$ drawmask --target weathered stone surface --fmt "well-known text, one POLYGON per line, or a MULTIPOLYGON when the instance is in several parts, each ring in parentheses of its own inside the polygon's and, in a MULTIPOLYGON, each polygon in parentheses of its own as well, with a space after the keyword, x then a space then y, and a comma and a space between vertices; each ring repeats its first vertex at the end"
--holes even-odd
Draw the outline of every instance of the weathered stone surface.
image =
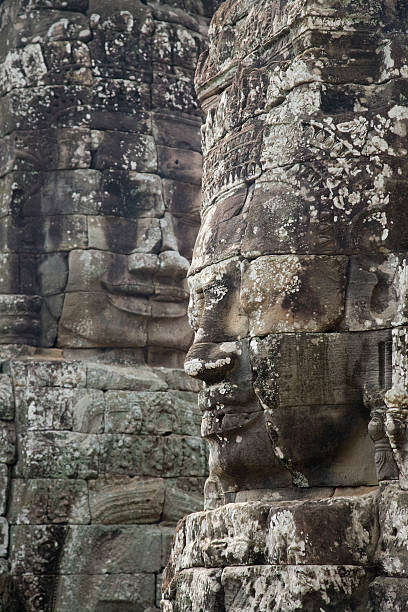
POLYGON ((11 488, 8 516, 11 524, 43 525, 48 524, 86 524, 90 522, 90 514, 88 502, 88 494, 86 482, 82 480, 68 481, 64 479, 32 479, 28 480, 17 478, 13 478, 11 488))
POLYGON ((359 601, 361 593, 369 578, 362 568, 350 566, 306 566, 300 567, 262 566, 250 567, 228 567, 222 570, 189 569, 179 573, 171 587, 172 595, 162 603, 164 612, 186 612, 190 610, 239 611, 277 610, 325 609, 328 605, 334 609, 352 609, 359 601))
POLYGON ((407 577, 408 573, 407 565, 408 549, 407 529, 408 523, 408 513, 407 509, 408 493, 400 489, 397 483, 383 486, 379 503, 379 517, 381 528, 381 532, 379 544, 377 552, 377 560, 380 564, 382 571, 385 575, 407 577))
POLYGON ((5 515, 6 511, 8 494, 9 492, 9 467, 5 464, 0 464, 0 516, 5 515))
POLYGON ((43 432, 29 431, 25 434, 20 436, 21 451, 15 469, 16 476, 24 478, 75 478, 85 479, 94 478, 98 475, 99 465, 100 442, 97 434, 87 434, 65 431, 49 431, 43 432))
POLYGON ((333 609, 351 609, 360 604, 363 590, 370 578, 362 568, 350 566, 304 566, 300 567, 264 566, 256 566, 244 568, 227 568, 223 571, 221 581, 225 596, 225 611, 253 612, 264 609, 274 611, 289 609, 297 610, 306 609, 323 609, 329 606, 333 609))
POLYGON ((64 542, 68 532, 68 527, 60 525, 43 525, 39 526, 23 525, 11 526, 10 531, 10 561, 12 574, 22 574, 51 575, 57 573, 64 545, 64 542))
POLYGON ((82 575, 63 575, 59 577, 55 600, 61 612, 70 612, 74 609, 80 608, 84 612, 92 612, 96 609, 107 612, 121 612, 125 606, 131 606, 136 610, 155 610, 155 600, 154 596, 155 584, 155 574, 138 573, 122 574, 112 575, 108 574, 82 575))
POLYGON ((200 568, 182 571, 175 579, 175 583, 171 585, 171 595, 176 601, 174 602, 166 597, 162 603, 162 612, 186 612, 195 608, 198 610, 212 610, 219 612, 223 609, 223 593, 221 583, 221 570, 209 570, 200 568))
MULTIPOLYGON (((115 476, 89 482, 89 505, 93 524, 101 523, 107 525, 123 524, 154 523, 161 521, 165 500, 167 496, 165 481, 160 478, 121 477, 115 476)), ((180 507, 177 519, 183 513, 180 507)))
POLYGON ((327 564, 342 565, 364 565, 372 563, 375 547, 377 543, 376 493, 360 497, 349 497, 299 502, 278 502, 274 504, 251 503, 229 504, 213 511, 197 513, 185 518, 178 528, 172 553, 176 570, 183 570, 192 567, 224 567, 230 565, 323 565, 327 564), (323 522, 325 526, 324 535, 319 528, 323 522))
POLYGON ((336 329, 343 316, 345 296, 345 282, 347 257, 322 257, 270 256, 257 258, 254 262, 243 262, 243 275, 241 283, 241 299, 244 309, 249 317, 250 335, 261 336, 267 333, 298 331, 323 331, 336 329))
POLYGON ((107 390, 157 391, 165 391, 167 388, 167 384, 160 375, 161 374, 150 368, 142 367, 135 368, 111 365, 99 363, 87 363, 87 386, 98 389, 107 390))
POLYGON ((139 474, 152 477, 203 476, 206 472, 206 450, 203 442, 199 437, 173 435, 164 437, 140 435, 116 434, 106 434, 101 442, 100 461, 100 472, 106 474, 139 474))
POLYGON ((198 491, 193 491, 191 492, 181 489, 177 481, 181 479, 175 479, 174 485, 166 479, 166 485, 162 521, 173 523, 178 520, 183 516, 188 515, 194 512, 201 510, 203 504, 202 495, 202 491, 204 487, 204 483, 202 483, 198 491))
POLYGON ((140 572, 151 573, 161 567, 162 534, 159 527, 151 525, 119 526, 90 525, 78 527, 74 526, 69 528, 64 546, 64 551, 59 569, 61 574, 115 574, 140 572), (141 554, 141 551, 148 551, 148 554, 141 554), (99 554, 94 555, 97 549, 99 554))
POLYGON ((400 254, 396 255, 357 256, 350 258, 350 264, 345 308, 344 327, 354 331, 404 325, 406 321, 405 285, 406 281, 406 257, 400 254))
POLYGON ((406 579, 382 578, 377 578, 370 584, 369 593, 369 605, 368 609, 373 612, 386 612, 393 609, 396 612, 403 612, 406 608, 408 604, 408 583, 406 579))
POLYGON ((186 392, 169 390, 162 393, 154 392, 108 391, 105 396, 106 406, 105 428, 107 433, 151 434, 167 435, 171 433, 190 435, 195 435, 200 425, 200 415, 198 411, 196 394, 186 392))
POLYGON ((105 403, 103 392, 98 390, 60 388, 29 387, 16 389, 17 421, 29 431, 68 430, 83 433, 99 433, 103 432, 105 403))
POLYGON ((7 557, 8 553, 9 537, 9 526, 8 522, 4 517, 0 517, 0 557, 7 557))
POLYGON ((0 420, 12 420, 14 417, 14 395, 10 377, 7 375, 0 375, 0 420))
POLYGON ((0 463, 10 464, 9 465, 14 463, 16 459, 16 436, 15 423, 4 421, 0 423, 0 463))
POLYGON ((86 381, 86 368, 84 363, 74 361, 70 362, 64 361, 14 360, 5 366, 10 373, 16 386, 55 387, 65 387, 69 388, 76 387, 85 387, 86 381))

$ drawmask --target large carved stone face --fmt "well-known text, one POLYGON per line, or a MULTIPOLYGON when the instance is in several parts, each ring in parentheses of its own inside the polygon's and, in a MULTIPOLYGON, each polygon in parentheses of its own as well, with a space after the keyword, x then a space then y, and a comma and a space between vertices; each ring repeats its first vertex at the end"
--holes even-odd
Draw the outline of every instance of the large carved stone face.
POLYGON ((25 2, 11 3, 3 24, 5 39, 12 28, 17 32, 16 49, 6 53, 2 67, 0 179, 1 226, 0 289, 0 342, 87 349, 119 347, 161 354, 163 363, 173 364, 170 353, 182 356, 192 339, 187 320, 187 287, 184 280, 199 222, 198 213, 201 175, 200 112, 193 87, 194 70, 204 41, 208 20, 215 3, 151 3, 128 0, 89 0, 51 11, 35 10, 25 2))
POLYGON ((209 52, 202 57, 196 84, 208 117, 203 132, 204 154, 203 218, 190 273, 191 317, 196 339, 186 362, 187 371, 207 382, 202 394, 203 432, 210 442, 212 472, 222 478, 224 487, 239 489, 296 485, 351 485, 375 483, 373 449, 365 431, 368 418, 363 406, 363 385, 386 389, 390 384, 390 328, 407 322, 407 309, 401 289, 406 279, 407 219, 402 186, 406 172, 406 131, 407 125, 406 64, 403 44, 390 34, 379 42, 371 25, 385 13, 392 20, 392 10, 385 2, 363 10, 360 2, 349 2, 347 19, 351 29, 336 31, 345 11, 343 3, 332 0, 330 12, 314 1, 296 2, 257 2, 250 9, 244 2, 227 2, 213 20, 209 52))

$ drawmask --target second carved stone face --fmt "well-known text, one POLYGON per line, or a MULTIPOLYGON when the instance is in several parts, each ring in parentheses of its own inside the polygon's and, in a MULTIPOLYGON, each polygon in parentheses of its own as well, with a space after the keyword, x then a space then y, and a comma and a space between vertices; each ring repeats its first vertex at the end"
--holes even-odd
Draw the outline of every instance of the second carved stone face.
MULTIPOLYGON (((273 333, 260 337, 250 333, 250 319, 242 289, 248 263, 232 258, 207 268, 190 278, 190 320, 195 332, 195 341, 188 354, 185 365, 187 373, 206 382, 199 401, 203 413, 202 432, 210 444, 210 470, 220 481, 224 492, 257 489, 277 489, 290 487, 358 485, 376 483, 371 444, 366 432, 367 420, 361 397, 361 381, 378 372, 377 353, 378 338, 368 335, 363 344, 361 336, 336 333, 273 333)), ((258 278, 260 290, 252 294, 255 301, 270 287, 267 276, 258 278)), ((279 279, 281 283, 292 281, 292 269, 288 267, 279 279)), ((387 335, 386 331, 382 336, 385 342, 387 335)))
POLYGON ((224 489, 278 488, 284 486, 351 486, 375 483, 374 447, 367 433, 369 414, 363 403, 363 388, 385 390, 391 386, 391 328, 408 324, 406 296, 408 219, 404 200, 408 119, 406 85, 407 61, 404 37, 395 35, 406 15, 405 9, 394 10, 387 2, 366 5, 350 0, 347 10, 347 29, 339 28, 345 18, 344 3, 332 1, 330 11, 312 1, 272 3, 266 0, 248 4, 232 0, 221 7, 212 21, 209 51, 201 57, 196 82, 206 118, 202 132, 204 155, 202 223, 190 271, 191 319, 196 339, 185 364, 189 373, 205 381, 203 432, 210 442, 212 473, 222 480, 224 489), (380 41, 374 24, 384 19, 393 24, 380 41))

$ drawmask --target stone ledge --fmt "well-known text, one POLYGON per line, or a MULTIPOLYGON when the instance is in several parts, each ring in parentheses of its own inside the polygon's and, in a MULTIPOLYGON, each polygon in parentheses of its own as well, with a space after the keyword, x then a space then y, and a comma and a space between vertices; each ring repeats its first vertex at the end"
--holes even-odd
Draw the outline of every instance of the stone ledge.
POLYGON ((364 566, 372 563, 378 536, 377 513, 376 509, 377 491, 356 497, 332 498, 321 500, 268 503, 259 502, 235 503, 226 505, 215 510, 197 513, 184 518, 180 523, 176 532, 173 552, 174 570, 179 571, 194 567, 212 568, 233 565, 340 565, 364 566))

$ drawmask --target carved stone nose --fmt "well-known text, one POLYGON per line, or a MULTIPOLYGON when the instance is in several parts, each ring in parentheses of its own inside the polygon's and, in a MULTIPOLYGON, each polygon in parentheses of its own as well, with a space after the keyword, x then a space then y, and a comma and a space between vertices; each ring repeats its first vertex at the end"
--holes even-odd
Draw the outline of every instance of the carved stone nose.
POLYGON ((189 268, 189 261, 178 253, 177 251, 166 251, 159 254, 159 269, 157 273, 158 277, 165 277, 186 279, 189 268))
POLYGON ((235 342, 225 342, 221 344, 207 343, 197 343, 193 344, 188 353, 185 361, 184 368, 186 373, 194 378, 198 378, 206 382, 212 382, 217 381, 223 378, 225 374, 233 369, 236 363, 240 350, 239 344, 235 342))

